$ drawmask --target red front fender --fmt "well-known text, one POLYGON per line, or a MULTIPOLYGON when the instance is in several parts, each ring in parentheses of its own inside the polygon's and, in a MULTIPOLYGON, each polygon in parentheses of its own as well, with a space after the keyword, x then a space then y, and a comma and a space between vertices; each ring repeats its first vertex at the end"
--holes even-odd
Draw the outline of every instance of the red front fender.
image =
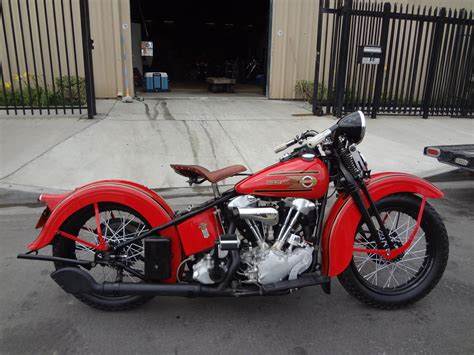
MULTIPOLYGON (((322 248, 322 256, 323 272, 329 276, 335 276, 344 271, 352 259, 354 238, 361 218, 361 215, 359 211, 351 197, 343 198, 341 194, 336 201, 331 210, 324 227, 321 246, 322 248)), ((412 193, 431 198, 439 198, 444 196, 443 192, 427 181, 421 178, 405 173, 380 173, 373 175, 368 184, 368 189, 374 202, 379 200, 386 196, 397 193, 412 193)))
MULTIPOLYGON (((115 202, 129 207, 135 210, 149 222, 153 228, 154 227, 165 224, 174 217, 173 211, 160 196, 151 190, 143 186, 131 182, 115 180, 107 180, 93 183, 79 188, 70 193, 62 195, 63 199, 59 201, 50 196, 46 196, 45 202, 52 211, 44 225, 43 229, 35 241, 28 246, 28 250, 38 250, 50 244, 56 236, 61 226, 67 218, 82 208, 96 203, 107 202, 115 202)), ((172 239, 172 252, 173 256, 172 265, 172 269, 176 270, 179 264, 181 256, 181 245, 179 237, 175 227, 170 227, 160 233, 161 235, 172 239)), ((175 278, 174 274, 167 282, 174 282, 175 278)))

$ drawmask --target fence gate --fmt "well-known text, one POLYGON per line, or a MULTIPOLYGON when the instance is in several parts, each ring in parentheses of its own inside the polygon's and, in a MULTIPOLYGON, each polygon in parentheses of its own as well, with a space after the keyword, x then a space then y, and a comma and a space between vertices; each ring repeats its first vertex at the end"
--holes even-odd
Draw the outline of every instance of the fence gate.
POLYGON ((378 113, 412 115, 422 115, 425 119, 430 115, 443 115, 472 117, 474 110, 474 32, 474 23, 472 11, 425 7, 352 0, 320 0, 313 102, 313 113, 318 114, 333 114, 339 117, 345 113, 361 109, 375 118, 378 113))
POLYGON ((88 0, 0 0, 0 110, 5 110, 7 114, 58 114, 81 113, 87 110, 88 117, 92 118, 96 113, 92 60, 92 42, 90 35, 88 0))

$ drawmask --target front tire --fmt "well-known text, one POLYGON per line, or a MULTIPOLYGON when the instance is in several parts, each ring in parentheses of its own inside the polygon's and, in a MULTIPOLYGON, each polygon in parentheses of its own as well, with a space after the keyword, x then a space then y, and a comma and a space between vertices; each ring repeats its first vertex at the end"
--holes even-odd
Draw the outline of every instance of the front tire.
MULTIPOLYGON (((355 298, 372 306, 385 309, 391 309, 402 308, 423 298, 434 288, 441 278, 446 267, 449 251, 449 243, 446 229, 441 218, 431 205, 426 203, 419 229, 411 245, 403 254, 391 261, 375 254, 354 252, 353 259, 345 271, 338 276, 339 280, 345 289, 355 298)), ((394 243, 398 247, 404 244, 415 227, 421 201, 418 196, 410 194, 394 194, 377 201, 376 205, 394 243)), ((370 236, 365 223, 361 222, 355 237, 354 248, 376 249, 375 243, 370 236)))

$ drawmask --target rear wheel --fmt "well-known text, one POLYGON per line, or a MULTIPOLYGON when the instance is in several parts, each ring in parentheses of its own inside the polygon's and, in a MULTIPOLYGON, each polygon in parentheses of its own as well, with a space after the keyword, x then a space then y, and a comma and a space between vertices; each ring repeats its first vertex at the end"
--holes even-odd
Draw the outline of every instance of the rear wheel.
MULTIPOLYGON (((98 207, 101 231, 106 244, 117 244, 135 237, 150 229, 149 223, 135 211, 123 205, 112 203, 100 203, 98 207)), ((62 225, 60 230, 94 244, 98 244, 98 235, 96 218, 93 206, 91 205, 75 213, 62 225)), ((154 298, 147 296, 125 296, 89 294, 79 294, 74 296, 84 303, 95 308, 108 311, 117 311, 130 309, 138 306, 154 298)), ((58 257, 87 260, 93 260, 102 257, 100 253, 96 255, 96 250, 67 238, 58 236, 53 245, 53 255, 58 257)), ((107 282, 142 282, 138 277, 121 268, 101 265, 97 265, 90 270, 86 270, 98 283, 107 282)), ((144 274, 144 251, 143 242, 139 241, 124 249, 126 256, 123 262, 130 268, 144 274)), ((61 263, 55 263, 56 269, 71 266, 61 263)))
MULTIPOLYGON (((353 296, 361 301, 376 307, 388 309, 400 308, 417 301, 424 297, 436 286, 444 271, 448 260, 449 246, 447 233, 441 218, 430 205, 426 203, 420 226, 411 245, 404 253, 392 260, 387 260, 377 254, 365 252, 354 252, 352 261, 345 271, 339 275, 339 280, 347 291, 353 296)), ((416 225, 421 199, 415 195, 403 194, 399 194, 386 197, 376 203, 378 209, 395 247, 400 247, 408 240, 416 225)), ((355 237, 354 248, 371 249, 377 249, 365 223, 361 223, 355 237)))

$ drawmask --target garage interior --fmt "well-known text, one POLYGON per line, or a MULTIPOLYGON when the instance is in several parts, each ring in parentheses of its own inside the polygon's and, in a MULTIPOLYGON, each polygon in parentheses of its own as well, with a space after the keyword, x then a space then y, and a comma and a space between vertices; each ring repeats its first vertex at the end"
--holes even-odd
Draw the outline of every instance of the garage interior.
POLYGON ((266 95, 269 37, 268 33, 269 25, 270 5, 269 0, 242 0, 222 1, 214 0, 192 1, 185 0, 163 1, 130 0, 132 26, 132 56, 135 92, 139 95, 146 96, 158 95, 153 91, 145 90, 145 73, 162 72, 168 73, 169 91, 193 95, 210 95, 209 89, 218 87, 210 87, 207 78, 222 78, 235 79, 235 85, 216 91, 235 91, 232 95, 257 96, 266 95), (148 48, 142 52, 143 46, 148 48))

